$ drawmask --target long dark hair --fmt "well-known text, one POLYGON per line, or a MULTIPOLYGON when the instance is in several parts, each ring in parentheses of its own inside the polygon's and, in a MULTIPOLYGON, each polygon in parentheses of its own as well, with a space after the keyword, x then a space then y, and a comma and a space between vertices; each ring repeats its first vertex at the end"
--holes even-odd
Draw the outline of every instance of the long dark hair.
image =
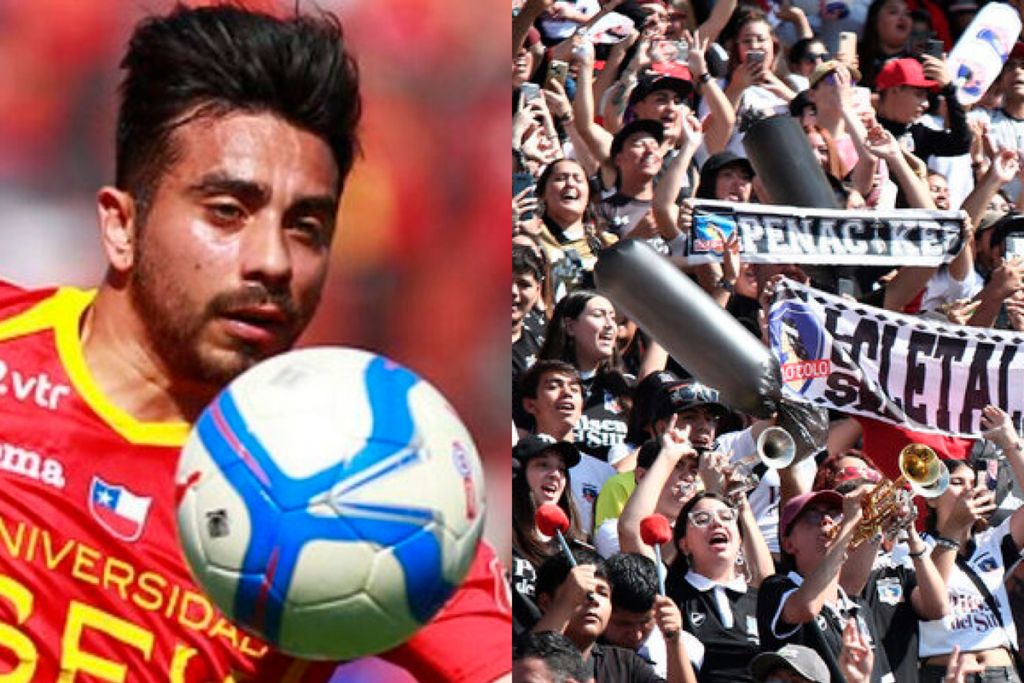
POLYGON ((858 46, 858 64, 862 77, 860 85, 873 87, 875 78, 882 64, 887 58, 902 56, 903 52, 892 55, 883 54, 878 28, 878 18, 884 5, 891 0, 873 0, 867 11, 864 23, 863 33, 858 46))
POLYGON ((777 73, 777 68, 780 62, 784 62, 780 43, 777 34, 768 17, 762 10, 746 5, 740 5, 733 14, 726 32, 730 37, 729 53, 730 61, 730 81, 732 76, 732 72, 742 64, 739 45, 739 33, 744 26, 756 23, 764 23, 768 28, 773 47, 773 62, 766 65, 767 69, 773 73, 777 73))
MULTIPOLYGON (((532 496, 526 476, 527 463, 516 473, 512 483, 512 512, 513 546, 536 568, 548 557, 557 551, 557 546, 541 540, 536 533, 535 516, 537 506, 532 496)), ((566 469, 566 486, 557 503, 567 515, 570 525, 566 538, 570 540, 581 540, 585 539, 579 512, 572 494, 570 476, 566 469)))
POLYGON ((192 9, 179 4, 169 15, 147 19, 136 27, 121 65, 126 72, 121 85, 116 140, 116 185, 135 197, 141 223, 162 176, 180 153, 173 134, 180 126, 200 118, 220 118, 239 112, 255 113, 268 112, 323 140, 331 149, 339 170, 339 195, 359 149, 356 129, 362 112, 357 66, 346 48, 340 23, 331 15, 281 17, 228 5, 192 9))
MULTIPOLYGON (((563 360, 579 368, 574 340, 566 333, 566 321, 578 319, 590 301, 602 295, 594 291, 581 289, 569 293, 557 303, 548 324, 544 343, 538 354, 538 358, 563 360)), ((609 373, 622 373, 623 365, 617 347, 613 346, 611 358, 601 361, 598 367, 598 374, 609 373)))
MULTIPOLYGON (((588 200, 581 219, 585 238, 592 252, 597 255, 604 247, 599 237, 598 232, 594 202, 590 200, 594 195, 594 189, 589 178, 587 178, 588 200)), ((572 159, 564 158, 549 163, 540 174, 536 182, 535 195, 538 199, 543 199, 545 192, 557 165, 561 163, 572 163, 579 167, 586 178, 586 171, 580 163, 572 159)), ((546 202, 541 213, 541 218, 551 234, 557 238, 564 231, 564 226, 559 225, 547 212, 546 202)))

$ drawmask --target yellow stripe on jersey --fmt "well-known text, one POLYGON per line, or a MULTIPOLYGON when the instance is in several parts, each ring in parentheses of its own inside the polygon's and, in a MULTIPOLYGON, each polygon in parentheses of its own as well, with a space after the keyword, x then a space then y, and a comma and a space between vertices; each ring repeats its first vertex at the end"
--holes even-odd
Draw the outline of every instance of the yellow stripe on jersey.
POLYGON ((12 339, 53 327, 59 304, 56 300, 56 296, 51 296, 32 307, 13 317, 0 322, 0 341, 12 339))
MULTIPOLYGON (((111 403, 96 384, 84 358, 79 333, 81 317, 94 298, 96 291, 86 291, 70 288, 61 288, 49 299, 24 315, 30 318, 28 324, 37 325, 34 329, 42 329, 33 318, 42 316, 53 326, 60 358, 76 391, 89 406, 115 431, 130 443, 143 445, 174 446, 183 444, 191 427, 185 422, 155 423, 141 422, 111 403), (44 307, 45 311, 36 315, 36 310, 44 307)), ((0 335, 4 331, 0 325, 0 335)))

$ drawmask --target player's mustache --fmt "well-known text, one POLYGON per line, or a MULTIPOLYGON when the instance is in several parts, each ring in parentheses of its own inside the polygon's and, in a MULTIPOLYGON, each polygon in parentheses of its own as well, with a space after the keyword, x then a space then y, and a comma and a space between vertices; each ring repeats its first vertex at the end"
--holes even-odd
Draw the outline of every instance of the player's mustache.
POLYGON ((288 290, 284 289, 277 290, 268 288, 262 285, 254 284, 239 290, 221 293, 214 297, 210 304, 210 310, 217 314, 224 313, 269 305, 279 309, 290 320, 294 320, 298 315, 298 308, 288 290))

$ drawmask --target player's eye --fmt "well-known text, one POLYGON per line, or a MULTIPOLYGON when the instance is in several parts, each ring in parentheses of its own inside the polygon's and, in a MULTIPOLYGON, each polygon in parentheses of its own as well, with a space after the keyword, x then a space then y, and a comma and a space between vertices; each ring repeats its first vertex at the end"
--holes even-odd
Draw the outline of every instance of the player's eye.
POLYGON ((215 223, 223 224, 236 222, 242 220, 245 216, 245 210, 237 204, 231 202, 219 201, 206 204, 206 211, 215 223))
POLYGON ((289 229, 293 230, 317 246, 321 246, 327 243, 329 231, 327 224, 324 220, 316 216, 304 216, 297 218, 290 222, 289 229))

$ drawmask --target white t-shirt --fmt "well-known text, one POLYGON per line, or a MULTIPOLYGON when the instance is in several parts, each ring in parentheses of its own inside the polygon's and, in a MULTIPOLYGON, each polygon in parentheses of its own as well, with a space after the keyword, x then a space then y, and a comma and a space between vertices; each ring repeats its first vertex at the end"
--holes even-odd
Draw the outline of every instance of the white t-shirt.
POLYGON ((579 463, 569 470, 571 489, 581 516, 581 527, 586 530, 591 529, 593 520, 593 507, 601 488, 607 479, 616 473, 615 468, 603 461, 587 454, 581 453, 581 459, 579 463))
MULTIPOLYGON (((743 145, 744 134, 739 131, 740 118, 745 110, 750 109, 760 112, 767 116, 778 114, 789 114, 789 102, 760 85, 754 85, 746 88, 742 93, 736 108, 737 119, 732 136, 727 144, 726 149, 745 159, 748 155, 743 145)), ((699 108, 700 117, 703 121, 710 111, 706 101, 702 101, 699 108)), ((719 79, 719 84, 724 92, 729 82, 725 79, 719 79)))
POLYGON ((593 541, 595 548, 599 555, 606 559, 620 552, 620 546, 618 534, 618 517, 605 519, 595 532, 593 541))
MULTIPOLYGON (((637 653, 646 660, 652 663, 652 667, 657 675, 663 679, 667 679, 667 651, 664 638, 659 628, 655 627, 638 649, 637 653)), ((704 646, 693 634, 683 630, 680 634, 683 640, 689 660, 695 671, 699 670, 703 663, 705 651, 704 646)))
MULTIPOLYGON (((1004 581, 1008 567, 1004 566, 1000 547, 1003 540, 1009 534, 1012 517, 1008 517, 999 526, 975 535, 975 551, 967 562, 991 593, 1002 617, 1003 627, 989 608, 986 600, 973 581, 958 564, 954 565, 947 586, 950 598, 950 613, 941 619, 920 622, 919 656, 923 658, 951 653, 955 645, 963 652, 973 652, 1017 645, 1017 632, 1009 605, 1004 581)), ((934 539, 925 536, 925 541, 934 547, 934 539)))
MULTIPOLYGON (((568 38, 576 31, 580 24, 576 22, 542 17, 540 21, 541 28, 545 35, 561 40, 568 38)), ((554 5, 566 6, 589 17, 597 13, 601 9, 598 0, 561 0, 554 5)))
POLYGON ((924 312, 936 310, 940 305, 946 302, 953 302, 957 300, 971 298, 982 290, 974 273, 973 262, 963 281, 957 281, 949 272, 948 264, 941 265, 934 275, 928 280, 922 300, 920 310, 924 312))
MULTIPOLYGON (((1024 119, 1015 119, 1006 114, 1002 109, 989 109, 979 108, 971 111, 968 115, 969 119, 979 119, 988 123, 989 133, 999 147, 1020 151, 1024 151, 1024 119)), ((1003 186, 1003 190, 1008 194, 1011 202, 1016 202, 1022 189, 1018 175, 1012 181, 1003 186)))

